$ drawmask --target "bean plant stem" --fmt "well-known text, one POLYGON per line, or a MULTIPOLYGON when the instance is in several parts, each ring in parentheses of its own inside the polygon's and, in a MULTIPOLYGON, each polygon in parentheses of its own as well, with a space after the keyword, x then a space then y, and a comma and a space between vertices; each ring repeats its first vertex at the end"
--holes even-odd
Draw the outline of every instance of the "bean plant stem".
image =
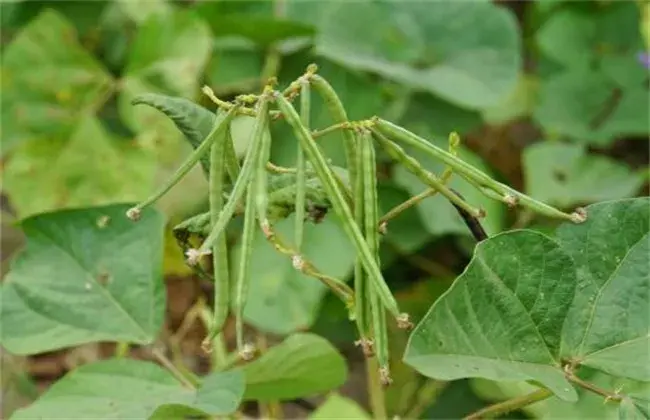
POLYGON ((528 394, 510 399, 487 407, 477 411, 464 418, 464 420, 474 420, 490 418, 495 418, 499 416, 516 410, 546 399, 554 395, 552 392, 545 388, 541 388, 528 394))
POLYGON ((174 365, 160 349, 151 346, 150 353, 174 376, 186 387, 192 389, 196 389, 199 383, 193 378, 185 374, 174 365))
POLYGON ((570 372, 565 375, 568 380, 573 383, 589 391, 604 397, 608 400, 619 402, 624 398, 616 392, 612 392, 601 388, 578 377, 570 372))
POLYGON ((380 381, 379 364, 375 357, 366 357, 367 388, 370 407, 373 415, 372 419, 387 419, 387 416, 385 400, 385 391, 380 381))

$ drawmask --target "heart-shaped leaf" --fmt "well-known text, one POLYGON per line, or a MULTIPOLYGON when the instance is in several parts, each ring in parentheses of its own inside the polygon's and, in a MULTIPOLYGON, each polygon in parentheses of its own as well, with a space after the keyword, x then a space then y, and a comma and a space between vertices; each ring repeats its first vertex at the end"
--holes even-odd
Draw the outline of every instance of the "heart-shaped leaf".
POLYGON ((297 333, 288 337, 284 342, 270 349, 258 359, 244 366, 246 384, 245 399, 265 401, 276 400, 284 400, 310 396, 331 390, 340 386, 345 382, 347 374, 347 367, 344 359, 332 345, 322 337, 312 334, 297 333))
POLYGON ((650 198, 639 198, 593 205, 588 208, 589 219, 586 223, 578 225, 562 225, 557 232, 557 240, 575 262, 578 283, 576 297, 564 326, 562 338, 562 356, 579 364, 589 366, 606 372, 612 375, 650 382, 650 364, 640 362, 649 358, 650 338, 650 300, 646 298, 650 289, 650 266, 647 259, 650 254, 650 198))
POLYGON ((138 224, 128 220, 125 215, 128 205, 113 205, 79 210, 68 210, 36 216, 25 220, 21 225, 27 237, 27 248, 18 256, 2 285, 1 330, 2 345, 14 354, 33 354, 94 341, 125 341, 141 344, 151 343, 157 335, 162 324, 165 298, 162 280, 163 217, 153 209, 147 209, 138 224))
POLYGON ((7 47, 2 56, 2 96, 1 94, 2 155, 22 143, 45 137, 67 137, 73 129, 79 117, 98 108, 105 99, 112 82, 110 77, 100 63, 80 45, 74 28, 64 17, 54 10, 44 10, 22 30, 7 47))
POLYGON ((244 391, 244 375, 238 370, 212 374, 205 378, 201 387, 196 391, 185 388, 168 372, 154 363, 125 359, 112 359, 83 366, 71 372, 51 387, 32 405, 15 413, 11 420, 57 417, 71 419, 114 419, 119 418, 140 419, 159 418, 171 412, 177 414, 226 415, 235 411, 239 405, 244 391))
POLYGON ((479 244, 469 265, 448 291, 436 302, 411 335, 404 360, 425 375, 441 379, 480 377, 502 381, 537 381, 565 400, 572 401, 578 396, 565 379, 563 368, 566 361, 595 368, 617 376, 646 381, 650 379, 650 369, 639 360, 647 360, 650 303, 645 297, 650 286, 650 270, 647 263, 650 199, 643 198, 598 204, 588 207, 589 218, 583 225, 565 224, 558 229, 557 241, 533 231, 515 231, 495 236, 479 244))

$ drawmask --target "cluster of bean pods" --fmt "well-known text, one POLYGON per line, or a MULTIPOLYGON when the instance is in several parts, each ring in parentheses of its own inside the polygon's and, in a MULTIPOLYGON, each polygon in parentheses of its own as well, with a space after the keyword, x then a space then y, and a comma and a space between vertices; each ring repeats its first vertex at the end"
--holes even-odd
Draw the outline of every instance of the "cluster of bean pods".
POLYGON ((233 102, 220 101, 208 88, 203 89, 219 107, 212 130, 163 187, 149 198, 126 213, 129 218, 137 220, 142 209, 156 202, 197 164, 209 155, 209 212, 185 221, 183 226, 206 234, 201 246, 186 250, 187 264, 198 266, 203 257, 211 255, 215 288, 213 320, 205 344, 210 343, 223 328, 231 307, 235 317, 237 350, 241 358, 247 360, 253 356, 253 349, 244 339, 243 313, 246 303, 252 245, 255 231, 258 227, 276 250, 290 258, 295 269, 322 282, 343 301, 358 329, 359 343, 366 357, 377 357, 381 382, 390 384, 387 326, 387 317, 391 317, 400 329, 408 329, 412 326, 408 314, 402 313, 380 270, 379 252, 380 236, 385 233, 388 220, 422 199, 440 193, 465 215, 476 218, 484 218, 485 212, 472 206, 446 185, 452 174, 457 174, 487 196, 513 206, 522 205, 544 215, 581 223, 587 216, 581 208, 569 214, 539 202, 496 181, 456 156, 460 140, 456 134, 450 135, 449 152, 439 148, 410 131, 377 117, 351 123, 336 92, 324 78, 317 74, 316 65, 310 65, 305 73, 282 92, 274 89, 275 81, 269 81, 261 94, 240 96, 233 102), (352 289, 345 281, 323 274, 301 253, 308 196, 333 209, 357 252, 352 289), (380 218, 378 210, 375 145, 379 145, 391 158, 419 178, 430 189, 398 206, 380 218), (270 162, 271 137, 268 124, 282 119, 290 125, 299 143, 295 168, 280 168, 270 162), (291 245, 274 230, 273 223, 278 217, 273 210, 280 194, 270 186, 268 172, 292 177, 291 191, 283 193, 284 207, 291 206, 295 214, 295 235, 291 245), (334 130, 342 130, 348 171, 347 183, 334 169, 317 144, 315 139, 334 130), (243 214, 242 244, 232 303, 225 229, 236 214, 243 214), (254 116, 255 123, 241 167, 236 155, 230 132, 230 122, 238 114, 254 116), (321 95, 336 125, 312 132, 310 125, 310 106, 312 91, 321 95), (438 176, 426 170, 395 141, 419 150, 447 164, 444 172, 438 176), (300 96, 300 113, 291 103, 300 96), (226 176, 233 187, 226 192, 226 176), (313 180, 318 180, 318 188, 314 188, 313 180))

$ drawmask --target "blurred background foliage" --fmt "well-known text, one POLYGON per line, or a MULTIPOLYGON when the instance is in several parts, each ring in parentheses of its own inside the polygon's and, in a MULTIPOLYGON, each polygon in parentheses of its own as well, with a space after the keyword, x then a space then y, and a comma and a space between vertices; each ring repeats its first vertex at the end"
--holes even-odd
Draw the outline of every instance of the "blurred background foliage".
MULTIPOLYGON (((1 65, 3 269, 23 241, 11 222, 41 212, 144 199, 191 150, 172 123, 154 110, 130 105, 132 97, 145 91, 181 96, 215 109, 199 88, 206 83, 223 99, 258 90, 265 79, 276 74, 283 88, 314 61, 342 98, 351 120, 381 115, 445 147, 449 131, 459 131, 463 140, 462 156, 476 166, 536 198, 565 209, 600 201, 648 194, 649 74, 643 55, 650 47, 650 3, 630 1, 435 1, 382 3, 375 1, 198 1, 134 0, 92 1, 1 1, 1 65)), ((392 222, 382 247, 382 266, 402 305, 417 321, 463 269, 475 242, 451 205, 439 196, 426 200, 392 222)), ((353 346, 354 332, 343 311, 319 283, 299 275, 258 235, 253 256, 254 273, 246 317, 251 326, 271 337, 309 328, 335 342, 349 359, 350 379, 341 392, 365 404, 363 363, 353 346)), ((404 343, 395 338, 395 384, 388 393, 389 412, 432 418, 458 418, 492 401, 526 392, 526 385, 473 380, 446 384, 424 379, 399 363, 404 343)), ((79 360, 69 361, 74 349, 20 360, 4 353, 11 367, 3 378, 3 413, 25 403, 79 360)), ((166 328, 173 332, 196 300, 212 293, 186 267, 170 234, 164 257, 169 300, 166 328)), ((306 229, 306 253, 329 274, 347 277, 354 266, 352 248, 332 217, 306 229)), ((512 228, 551 229, 554 223, 523 211, 514 212, 484 198, 456 179, 451 183, 472 202, 488 210, 484 225, 490 235, 512 228)), ((159 204, 172 224, 206 207, 206 183, 198 167, 159 204)), ((414 177, 380 155, 380 205, 384 211, 425 189, 414 177)), ((608 418, 613 416, 596 397, 572 406, 553 400, 531 406, 525 414, 532 417, 608 418)), ((293 165, 296 145, 286 126, 274 126, 272 161, 282 165, 293 165)), ((182 353, 200 370, 200 330, 183 341, 182 353)), ((321 140, 333 162, 343 163, 341 134, 334 133, 321 140)), ((238 150, 245 150, 251 119, 239 118, 234 131, 238 150)), ((331 123, 322 103, 313 104, 312 128, 323 128, 331 123)), ((292 218, 279 223, 279 230, 290 235, 292 218)), ((236 250, 239 224, 231 226, 232 246, 236 250)), ((439 173, 442 164, 424 159, 425 166, 439 173)), ((601 373, 595 380, 613 388, 612 379, 601 373)), ((102 356, 97 347, 89 358, 102 356)))

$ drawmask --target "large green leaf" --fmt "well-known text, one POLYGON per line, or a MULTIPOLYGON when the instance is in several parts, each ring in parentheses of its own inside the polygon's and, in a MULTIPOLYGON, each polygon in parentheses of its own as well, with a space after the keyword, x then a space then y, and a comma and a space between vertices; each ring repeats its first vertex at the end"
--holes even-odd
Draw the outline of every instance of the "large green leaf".
MULTIPOLYGON (((133 107, 130 102, 135 96, 145 93, 160 93, 188 98, 193 97, 198 91, 200 78, 212 49, 212 40, 209 28, 199 17, 189 11, 170 14, 153 14, 139 28, 130 50, 124 78, 122 80, 122 91, 118 99, 120 114, 129 127, 136 131, 143 131, 159 124, 165 119, 153 110, 142 107, 133 107)), ((169 122, 160 128, 162 132, 169 127, 169 122)))
POLYGON ((507 11, 487 2, 458 3, 454 2, 381 2, 362 1, 332 3, 325 18, 320 21, 316 45, 317 53, 348 67, 372 72, 414 88, 432 93, 461 106, 471 108, 481 108, 495 104, 515 87, 520 61, 517 28, 514 17, 507 11))
POLYGON ((471 261, 465 271, 433 306, 411 335, 404 360, 423 374, 439 379, 448 380, 474 376, 503 381, 535 380, 543 384, 564 399, 575 400, 575 392, 565 379, 559 365, 559 339, 563 322, 574 295, 576 286, 575 273, 571 259, 551 239, 533 231, 517 231, 495 236, 479 244, 471 261))
MULTIPOLYGON (((287 334, 297 330, 309 328, 315 320, 322 298, 328 289, 316 279, 303 275, 293 268, 290 258, 277 252, 260 231, 256 233, 250 265, 251 275, 248 299, 244 314, 246 321, 264 331, 276 334, 287 334)), ((335 220, 335 216, 331 213, 319 224, 306 224, 302 251, 317 268, 326 274, 343 279, 349 274, 353 266, 355 256, 354 249, 335 220)), ((293 243, 294 215, 275 224, 278 234, 289 243, 293 243)), ((239 246, 233 252, 233 260, 237 261, 239 253, 239 246)), ((345 310, 342 302, 340 310, 345 310)))
POLYGON ((639 198, 599 204, 588 207, 590 221, 579 225, 562 225, 557 232, 557 240, 575 261, 578 291, 564 326, 562 338, 562 356, 578 363, 604 371, 612 375, 650 382, 650 364, 642 362, 650 359, 650 301, 647 297, 650 289, 650 266, 647 259, 650 254, 650 198, 639 198))
POLYGON ((2 93, 1 97, 2 150, 3 154, 23 143, 53 136, 57 138, 69 135, 80 117, 93 111, 101 105, 105 99, 112 82, 110 77, 101 66, 78 42, 74 27, 58 13, 52 10, 45 10, 26 26, 21 31, 2 54, 2 93))
POLYGON ((577 398, 575 391, 564 378, 563 363, 569 359, 578 365, 590 366, 616 376, 646 381, 650 379, 650 371, 643 361, 648 359, 648 339, 650 303, 645 297, 650 286, 650 271, 647 263, 650 199, 645 198, 598 204, 587 208, 589 219, 580 225, 566 223, 559 228, 556 241, 537 232, 523 230, 497 235, 479 244, 469 265, 448 291, 436 302, 411 335, 404 360, 425 375, 441 379, 480 377, 501 381, 534 381, 543 384, 564 400, 573 401, 577 398))
POLYGON ((310 420, 323 420, 340 419, 355 420, 359 419, 363 420, 372 418, 354 401, 335 393, 328 396, 326 401, 315 410, 309 417, 310 420))
POLYGON ((207 82, 217 95, 230 95, 234 93, 255 91, 259 90, 264 62, 264 53, 255 44, 249 41, 237 39, 216 39, 215 47, 207 69, 207 82))
POLYGON ((607 200, 627 198, 635 194, 644 183, 641 174, 635 174, 626 166, 604 156, 592 155, 587 154, 584 145, 544 142, 527 147, 524 151, 523 161, 526 186, 526 192, 538 200, 563 208, 568 208, 577 204, 589 203, 607 200))
POLYGON ((239 370, 213 374, 205 378, 201 387, 195 391, 185 388, 168 372, 153 363, 126 359, 112 359, 83 366, 71 372, 51 387, 32 405, 15 413, 10 419, 58 418, 77 419, 114 419, 118 418, 141 419, 160 418, 171 409, 175 409, 175 414, 226 415, 235 411, 239 405, 244 391, 244 376, 239 370))
POLYGON ((144 344, 152 342, 158 334, 162 324, 165 298, 162 276, 163 217, 153 209, 144 210, 142 219, 135 224, 124 216, 129 205, 113 205, 79 210, 68 210, 36 216, 23 221, 21 225, 27 237, 27 247, 17 258, 2 285, 1 318, 2 345, 14 354, 33 354, 94 341, 123 341, 144 344))
POLYGON ((292 399, 311 396, 337 388, 345 382, 347 375, 347 368, 345 360, 327 340, 314 334, 304 333, 297 333, 290 336, 282 343, 273 347, 258 359, 244 366, 246 384, 245 399, 263 401, 292 399))
POLYGON ((153 156, 141 147, 126 140, 111 137, 99 121, 92 116, 79 121, 69 138, 48 138, 37 141, 25 143, 16 148, 6 163, 4 170, 4 188, 18 214, 23 217, 37 213, 65 208, 89 206, 120 202, 141 200, 148 194, 154 181, 156 162, 153 156))
POLYGON ((635 72, 629 70, 629 66, 623 66, 623 71, 614 67, 617 63, 613 63, 608 75, 605 70, 571 69, 556 74, 543 81, 540 88, 538 104, 534 111, 534 117, 549 133, 565 135, 582 142, 600 145, 606 145, 616 137, 624 135, 647 135, 650 129, 646 118, 650 112, 650 106, 647 100, 649 90, 636 77, 635 72))

